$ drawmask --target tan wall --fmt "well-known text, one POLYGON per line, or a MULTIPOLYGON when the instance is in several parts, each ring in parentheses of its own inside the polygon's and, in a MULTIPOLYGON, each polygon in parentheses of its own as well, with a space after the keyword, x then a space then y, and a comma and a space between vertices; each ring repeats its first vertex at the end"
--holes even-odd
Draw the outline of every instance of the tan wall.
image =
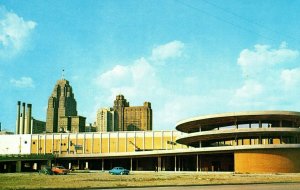
POLYGON ((106 153, 129 152, 148 150, 162 150, 171 149, 186 148, 186 146, 180 144, 172 145, 167 142, 170 141, 175 142, 177 137, 180 133, 179 132, 165 131, 141 131, 137 132, 115 132, 93 133, 77 133, 71 134, 66 133, 58 134, 54 134, 32 135, 31 154, 47 154, 51 153, 58 154, 91 154, 106 153))
POLYGON ((264 150, 242 151, 234 153, 234 162, 235 172, 242 173, 287 173, 300 172, 300 153, 299 149, 274 149, 272 150, 264 150))

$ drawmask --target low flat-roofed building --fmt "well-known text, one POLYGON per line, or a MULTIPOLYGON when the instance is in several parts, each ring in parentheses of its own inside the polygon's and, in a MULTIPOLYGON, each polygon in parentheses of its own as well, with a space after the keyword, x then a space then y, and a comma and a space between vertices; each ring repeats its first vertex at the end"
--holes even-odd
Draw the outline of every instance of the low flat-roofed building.
MULTIPOLYGON (((300 112, 280 111, 252 111, 250 112, 240 112, 217 114, 195 117, 178 122, 176 126, 177 131, 128 131, 106 132, 62 133, 4 135, 0 139, 0 155, 11 154, 20 155, 25 163, 32 163, 39 162, 39 166, 44 164, 43 160, 37 160, 36 156, 55 155, 55 162, 69 168, 99 170, 108 170, 115 166, 121 166, 134 171, 181 171, 225 171, 243 173, 300 173, 300 112), (34 161, 28 162, 22 155, 35 156, 34 161)), ((0 172, 2 163, 10 161, 13 165, 13 158, 8 157, 0 161, 0 172)))

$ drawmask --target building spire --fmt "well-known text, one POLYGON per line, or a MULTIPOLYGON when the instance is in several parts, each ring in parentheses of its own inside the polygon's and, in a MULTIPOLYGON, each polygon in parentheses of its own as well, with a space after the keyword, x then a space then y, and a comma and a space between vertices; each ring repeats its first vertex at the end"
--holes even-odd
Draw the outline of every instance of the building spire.
POLYGON ((64 69, 62 69, 62 80, 64 80, 64 69))

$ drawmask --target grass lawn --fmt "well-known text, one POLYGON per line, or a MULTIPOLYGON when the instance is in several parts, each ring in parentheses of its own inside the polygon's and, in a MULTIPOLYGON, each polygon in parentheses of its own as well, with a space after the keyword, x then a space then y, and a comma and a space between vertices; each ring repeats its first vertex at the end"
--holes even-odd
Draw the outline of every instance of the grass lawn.
POLYGON ((62 189, 89 188, 123 187, 144 186, 154 186, 177 185, 196 185, 219 184, 231 184, 254 183, 267 183, 300 182, 300 174, 244 174, 222 173, 207 173, 185 172, 133 172, 129 175, 111 175, 106 172, 100 172, 96 173, 71 173, 67 175, 47 175, 35 173, 16 173, 0 174, 0 189, 54 189, 58 188, 62 189))

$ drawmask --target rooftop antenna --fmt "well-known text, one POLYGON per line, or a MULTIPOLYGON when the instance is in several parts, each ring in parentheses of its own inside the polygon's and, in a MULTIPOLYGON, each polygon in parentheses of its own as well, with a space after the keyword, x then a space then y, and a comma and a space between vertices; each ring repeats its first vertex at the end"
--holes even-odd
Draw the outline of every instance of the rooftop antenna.
POLYGON ((64 69, 62 69, 62 80, 64 80, 64 69))

